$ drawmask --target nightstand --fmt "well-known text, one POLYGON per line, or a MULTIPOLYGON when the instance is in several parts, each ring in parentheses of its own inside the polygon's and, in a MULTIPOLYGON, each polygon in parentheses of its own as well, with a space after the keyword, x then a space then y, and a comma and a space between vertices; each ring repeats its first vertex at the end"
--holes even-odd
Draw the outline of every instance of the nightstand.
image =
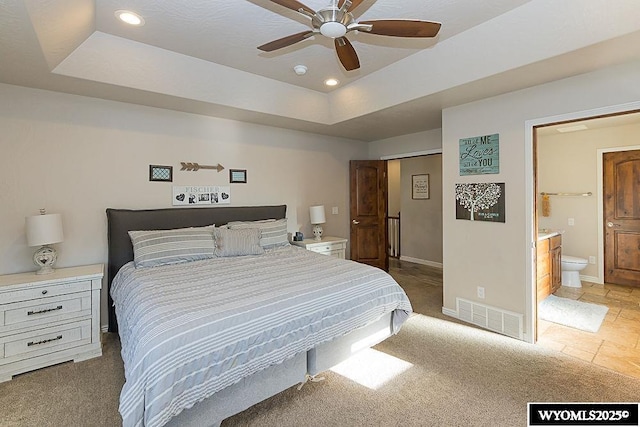
POLYGON ((60 268, 47 275, 37 275, 33 272, 0 276, 0 382, 11 380, 13 375, 72 360, 77 362, 102 355, 100 336, 100 291, 104 272, 102 264, 67 268, 60 268))
POLYGON ((291 243, 297 246, 299 246, 311 251, 344 259, 346 258, 346 251, 347 239, 327 236, 322 238, 320 241, 312 239, 305 239, 301 241, 292 241, 291 243))

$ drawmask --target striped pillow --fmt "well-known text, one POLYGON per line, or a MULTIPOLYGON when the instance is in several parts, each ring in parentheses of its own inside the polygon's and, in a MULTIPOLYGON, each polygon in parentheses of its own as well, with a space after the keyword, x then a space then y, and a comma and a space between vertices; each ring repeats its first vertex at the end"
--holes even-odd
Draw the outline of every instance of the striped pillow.
POLYGON ((215 228, 215 255, 221 257, 248 255, 259 255, 264 253, 264 249, 259 244, 260 234, 260 230, 256 228, 239 229, 235 230, 224 228, 215 228))
POLYGON ((164 230, 153 230, 129 231, 134 253, 134 261, 136 268, 157 266, 213 258, 214 256, 215 244, 213 236, 214 226, 164 230))
POLYGON ((289 244, 287 228, 287 219, 285 219, 244 222, 239 221, 235 222, 231 222, 227 224, 229 229, 240 229, 257 228, 261 231, 260 246, 266 249, 282 246, 288 246, 289 244))

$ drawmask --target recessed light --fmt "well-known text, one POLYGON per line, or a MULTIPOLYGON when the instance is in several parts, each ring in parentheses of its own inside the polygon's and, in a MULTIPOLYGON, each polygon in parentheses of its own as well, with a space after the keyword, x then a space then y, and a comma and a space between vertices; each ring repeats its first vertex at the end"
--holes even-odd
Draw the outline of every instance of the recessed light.
POLYGON ((126 10, 119 10, 115 12, 115 16, 122 21, 130 25, 136 26, 140 26, 144 25, 145 21, 141 16, 134 12, 126 10))
POLYGON ((572 132, 589 129, 584 124, 580 124, 580 125, 569 126, 557 128, 557 131, 561 133, 572 132))
POLYGON ((330 78, 324 81, 325 85, 330 86, 335 86, 339 84, 339 82, 337 79, 333 78, 330 78))

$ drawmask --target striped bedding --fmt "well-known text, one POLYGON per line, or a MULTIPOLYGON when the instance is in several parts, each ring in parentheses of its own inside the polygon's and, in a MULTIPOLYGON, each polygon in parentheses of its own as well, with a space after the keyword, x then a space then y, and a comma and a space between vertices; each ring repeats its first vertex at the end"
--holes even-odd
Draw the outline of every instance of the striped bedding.
POLYGON ((133 262, 126 264, 115 277, 111 289, 119 325, 126 380, 120 396, 120 410, 124 426, 161 426, 183 410, 247 376, 372 322, 384 314, 392 311, 395 333, 411 311, 409 300, 398 284, 386 273, 376 268, 319 254, 294 246, 269 249, 262 255, 219 258, 148 268, 134 268, 133 262))

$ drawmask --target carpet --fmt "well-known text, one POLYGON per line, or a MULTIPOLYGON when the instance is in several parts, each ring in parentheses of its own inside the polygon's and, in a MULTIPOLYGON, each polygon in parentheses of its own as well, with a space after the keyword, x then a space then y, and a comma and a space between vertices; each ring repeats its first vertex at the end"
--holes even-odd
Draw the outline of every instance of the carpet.
POLYGON ((555 323, 590 332, 597 332, 601 325, 608 310, 608 307, 596 304, 588 303, 550 295, 540 303, 538 307, 538 312, 539 318, 555 323))

